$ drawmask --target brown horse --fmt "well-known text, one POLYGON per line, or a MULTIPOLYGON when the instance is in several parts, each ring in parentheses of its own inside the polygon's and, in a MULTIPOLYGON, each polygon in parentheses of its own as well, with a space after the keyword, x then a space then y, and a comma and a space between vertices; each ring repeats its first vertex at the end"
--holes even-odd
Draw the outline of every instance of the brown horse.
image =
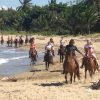
POLYGON ((53 65, 53 56, 51 55, 51 51, 49 50, 47 50, 47 53, 45 55, 45 62, 46 70, 50 69, 49 68, 49 64, 52 63, 53 65))
POLYGON ((32 65, 36 63, 38 55, 36 50, 34 49, 33 48, 30 52, 30 56, 31 60, 30 65, 32 65))
POLYGON ((61 45, 59 51, 58 50, 60 57, 60 63, 62 63, 64 58, 65 53, 65 49, 63 45, 61 45))
POLYGON ((72 50, 71 50, 69 54, 66 54, 64 63, 63 64, 64 71, 66 83, 68 83, 67 79, 67 75, 69 72, 70 76, 70 83, 72 83, 73 75, 74 73, 74 81, 75 83, 76 74, 79 80, 79 69, 76 64, 75 59, 75 57, 72 50))
POLYGON ((2 35, 1 37, 1 45, 5 44, 4 43, 4 40, 2 35))
POLYGON ((83 64, 85 67, 85 80, 87 77, 87 70, 88 70, 91 78, 92 80, 92 77, 95 72, 97 68, 96 64, 93 57, 89 57, 87 56, 83 58, 84 60, 83 59, 83 64))

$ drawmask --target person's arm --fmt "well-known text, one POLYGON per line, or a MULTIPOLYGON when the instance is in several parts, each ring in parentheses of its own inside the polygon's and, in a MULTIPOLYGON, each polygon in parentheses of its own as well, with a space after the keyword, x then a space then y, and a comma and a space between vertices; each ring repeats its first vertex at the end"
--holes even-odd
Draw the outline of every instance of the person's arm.
POLYGON ((79 53, 83 56, 84 56, 84 54, 78 50, 79 53))
POLYGON ((76 46, 76 51, 78 52, 83 56, 85 55, 81 52, 79 52, 81 51, 77 49, 77 48, 76 46))

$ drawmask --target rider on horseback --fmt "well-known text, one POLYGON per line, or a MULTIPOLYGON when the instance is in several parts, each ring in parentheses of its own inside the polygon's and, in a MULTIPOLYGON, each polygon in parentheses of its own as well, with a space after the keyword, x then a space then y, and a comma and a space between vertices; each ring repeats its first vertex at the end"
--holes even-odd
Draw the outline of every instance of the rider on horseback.
MULTIPOLYGON (((73 53, 76 65, 77 65, 78 71, 78 75, 79 73, 79 64, 76 57, 75 51, 79 52, 82 56, 84 56, 77 48, 74 44, 75 44, 75 43, 74 39, 72 39, 70 40, 68 46, 67 44, 65 49, 66 53, 66 59, 68 62, 68 57, 71 51, 73 51, 73 53)), ((65 70, 65 69, 64 67, 63 74, 65 70)))
POLYGON ((49 52, 49 53, 51 57, 54 56, 55 56, 54 53, 54 43, 52 38, 50 38, 50 40, 45 47, 45 52, 44 59, 43 63, 45 61, 45 57, 48 52, 49 52))
MULTIPOLYGON (((64 47, 65 42, 63 38, 64 37, 61 37, 60 44, 60 48, 63 47, 64 47)), ((58 49, 58 56, 60 52, 60 49, 58 49)))
POLYGON ((51 46, 51 51, 53 56, 55 56, 54 51, 54 42, 52 38, 51 37, 49 43, 51 46))
POLYGON ((30 58, 34 48, 35 51, 36 49, 35 39, 33 38, 31 38, 30 47, 29 54, 29 58, 30 58))
MULTIPOLYGON (((86 43, 84 47, 85 55, 85 56, 89 57, 92 57, 94 60, 96 67, 97 65, 97 70, 99 70, 99 66, 97 61, 94 48, 91 42, 92 41, 87 40, 87 45, 86 43)), ((83 59, 81 68, 83 68, 84 62, 85 57, 83 59)))

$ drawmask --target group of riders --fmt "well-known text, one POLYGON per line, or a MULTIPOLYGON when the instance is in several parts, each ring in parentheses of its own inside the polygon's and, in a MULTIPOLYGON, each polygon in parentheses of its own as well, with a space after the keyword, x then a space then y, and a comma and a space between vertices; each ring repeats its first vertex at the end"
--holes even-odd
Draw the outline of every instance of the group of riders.
MULTIPOLYGON (((70 53, 70 51, 73 51, 74 59, 76 64, 79 70, 79 64, 77 60, 76 52, 80 53, 83 57, 81 68, 83 68, 84 63, 85 61, 85 57, 89 57, 93 58, 94 61, 96 66, 97 66, 97 70, 99 70, 99 66, 97 61, 94 48, 91 41, 89 40, 87 40, 87 42, 84 47, 84 50, 85 54, 84 54, 81 52, 80 51, 75 45, 75 40, 73 39, 70 40, 68 45, 65 46, 65 39, 64 41, 63 37, 61 37, 60 44, 60 48, 58 50, 58 56, 60 52, 59 52, 61 47, 63 47, 64 48, 66 60, 68 60, 68 56, 70 53)), ((54 42, 52 38, 50 38, 49 43, 48 41, 45 47, 45 52, 44 59, 44 63, 46 59, 46 55, 49 51, 49 55, 51 56, 51 60, 52 62, 51 63, 53 64, 53 56, 55 56, 54 49, 54 42)), ((30 44, 29 56, 29 58, 32 53, 33 49, 36 51, 36 47, 35 40, 33 37, 30 44)), ((63 72, 64 74, 64 69, 63 72)))
MULTIPOLYGON (((94 61, 96 66, 97 66, 97 70, 99 70, 99 67, 95 53, 94 47, 91 41, 89 40, 85 41, 87 42, 84 46, 84 50, 85 54, 84 54, 81 52, 80 51, 75 45, 75 40, 73 39, 70 40, 68 45, 65 46, 65 41, 63 37, 61 37, 60 42, 60 46, 58 50, 58 56, 60 53, 60 49, 62 48, 64 49, 66 61, 68 61, 68 57, 70 53, 70 51, 73 51, 74 59, 77 66, 79 69, 79 64, 77 60, 76 52, 80 53, 83 57, 81 68, 83 68, 84 63, 85 61, 85 57, 93 58, 94 61)), ((44 63, 46 59, 46 54, 47 56, 48 52, 51 59, 51 63, 53 64, 53 57, 55 56, 54 47, 54 42, 52 38, 50 38, 50 39, 45 46, 45 50, 44 61, 43 59, 44 63)), ((29 41, 30 45, 29 56, 29 58, 31 58, 34 52, 36 55, 37 53, 35 41, 35 38, 33 37, 32 36, 29 40, 27 35, 26 34, 25 43, 26 45, 29 41)), ((18 37, 17 35, 13 41, 12 36, 10 37, 8 36, 7 42, 8 46, 10 45, 11 47, 14 41, 15 47, 17 47, 18 43, 20 43, 19 46, 23 44, 22 34, 18 39, 18 37)), ((1 38, 1 44, 3 44, 4 40, 2 35, 1 38)), ((37 60, 36 57, 35 60, 37 60)), ((64 71, 63 72, 64 74, 64 71)))
MULTIPOLYGON (((21 35, 22 36, 17 36, 17 34, 14 40, 12 37, 13 36, 8 36, 6 43, 7 41, 7 46, 9 47, 13 47, 12 46, 14 43, 15 47, 22 46, 24 42, 23 36, 21 35)), ((30 44, 31 36, 29 40, 28 35, 26 35, 25 40, 25 44, 26 46, 29 42, 30 44)), ((0 41, 2 45, 3 45, 5 41, 4 40, 3 36, 2 34, 0 41)))

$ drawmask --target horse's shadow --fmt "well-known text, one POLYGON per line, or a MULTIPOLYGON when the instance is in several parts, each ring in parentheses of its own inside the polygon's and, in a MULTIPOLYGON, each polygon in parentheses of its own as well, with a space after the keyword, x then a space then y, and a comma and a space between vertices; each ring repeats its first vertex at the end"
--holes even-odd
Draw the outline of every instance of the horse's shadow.
POLYGON ((30 72, 41 72, 43 70, 37 70, 31 69, 30 72))
POLYGON ((53 71, 49 71, 52 72, 62 72, 62 70, 55 70, 53 71))
POLYGON ((55 83, 47 83, 35 84, 33 85, 43 86, 41 87, 45 87, 58 86, 63 86, 65 84, 63 83, 57 82, 55 83))

